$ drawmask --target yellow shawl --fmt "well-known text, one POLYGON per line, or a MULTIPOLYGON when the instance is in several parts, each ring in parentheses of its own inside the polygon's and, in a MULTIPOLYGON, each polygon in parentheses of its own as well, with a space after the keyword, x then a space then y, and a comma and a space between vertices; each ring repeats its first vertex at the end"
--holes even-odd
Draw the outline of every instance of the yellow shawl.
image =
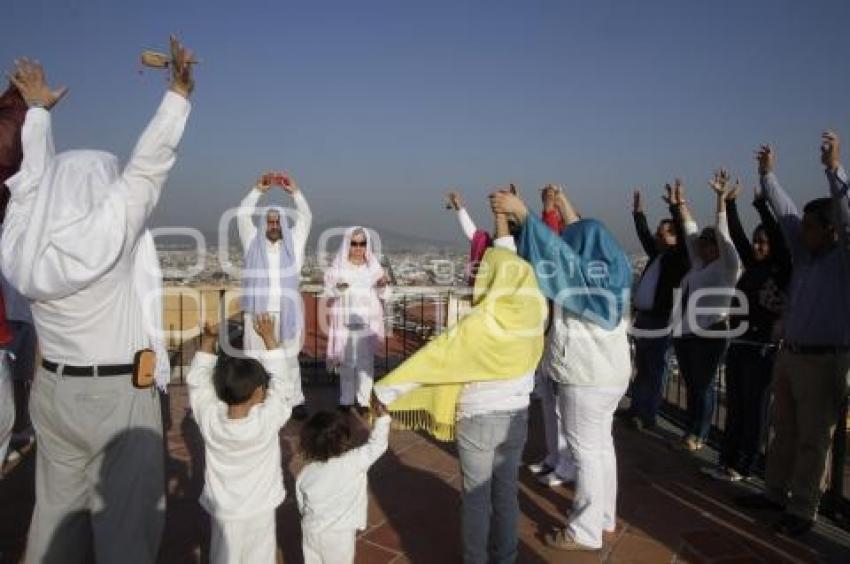
POLYGON ((479 267, 473 294, 473 309, 453 328, 430 342, 378 383, 377 387, 415 382, 421 386, 400 397, 388 407, 396 423, 404 428, 425 430, 439 440, 453 440, 457 405, 464 383, 514 379, 531 372, 536 368, 543 351, 543 332, 547 307, 531 265, 510 250, 491 248, 484 256, 479 267))

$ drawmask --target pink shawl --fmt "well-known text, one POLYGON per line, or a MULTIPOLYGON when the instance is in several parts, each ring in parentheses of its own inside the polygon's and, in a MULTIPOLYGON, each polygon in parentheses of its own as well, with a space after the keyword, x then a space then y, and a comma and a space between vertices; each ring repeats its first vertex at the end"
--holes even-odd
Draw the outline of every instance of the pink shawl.
MULTIPOLYGON (((341 247, 333 263, 326 271, 324 277, 325 296, 330 296, 327 303, 329 311, 328 342, 327 347, 327 363, 329 371, 339 365, 343 360, 350 330, 345 323, 346 316, 345 303, 335 288, 338 283, 347 281, 347 275, 357 268, 349 262, 350 242, 354 231, 361 230, 366 234, 366 266, 372 285, 368 293, 360 291, 355 298, 362 303, 368 301, 363 309, 367 311, 364 330, 357 330, 370 338, 374 350, 376 350, 385 337, 383 300, 386 296, 387 287, 380 289, 375 285, 385 273, 373 251, 372 238, 370 230, 355 226, 346 230, 341 247)), ((352 287, 345 291, 352 291, 352 287)))

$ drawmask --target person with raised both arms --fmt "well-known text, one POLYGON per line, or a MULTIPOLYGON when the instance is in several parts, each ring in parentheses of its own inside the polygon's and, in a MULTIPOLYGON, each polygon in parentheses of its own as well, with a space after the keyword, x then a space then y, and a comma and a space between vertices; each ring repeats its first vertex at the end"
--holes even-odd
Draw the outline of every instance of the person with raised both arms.
POLYGON ((158 389, 165 388, 171 375, 162 335, 161 279, 153 238, 145 227, 176 159, 176 151, 190 111, 188 99, 194 87, 191 52, 171 36, 170 86, 122 171, 115 156, 101 151, 79 150, 55 154, 50 113, 66 91, 50 89, 41 65, 24 59, 17 62, 12 80, 29 106, 22 133, 23 159, 20 171, 7 181, 11 196, 0 241, 0 266, 8 281, 31 302, 42 359, 34 380, 30 404, 37 441, 35 504, 26 552, 27 563, 84 561, 93 550, 97 562, 148 563, 156 560, 164 521, 165 494, 162 419, 158 389), (155 375, 156 386, 134 376, 134 361, 141 354, 150 368, 139 376, 155 375))

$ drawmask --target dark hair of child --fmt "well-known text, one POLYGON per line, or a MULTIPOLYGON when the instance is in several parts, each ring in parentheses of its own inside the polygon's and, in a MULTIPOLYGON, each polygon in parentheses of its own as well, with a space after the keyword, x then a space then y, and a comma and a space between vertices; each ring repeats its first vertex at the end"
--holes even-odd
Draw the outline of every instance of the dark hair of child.
POLYGON ((300 448, 306 460, 324 462, 331 458, 338 457, 347 451, 350 444, 351 432, 346 417, 335 411, 319 411, 310 417, 303 425, 300 436, 300 448))
POLYGON ((268 388, 270 377, 260 362, 253 358, 229 356, 223 353, 219 356, 213 375, 213 382, 218 398, 229 406, 242 404, 248 401, 258 387, 268 388))

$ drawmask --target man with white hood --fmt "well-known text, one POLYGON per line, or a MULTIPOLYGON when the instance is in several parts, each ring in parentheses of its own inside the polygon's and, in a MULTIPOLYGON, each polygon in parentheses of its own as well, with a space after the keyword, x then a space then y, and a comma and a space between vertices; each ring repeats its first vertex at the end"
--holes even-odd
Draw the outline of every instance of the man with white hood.
POLYGON ((191 53, 171 36, 170 87, 122 172, 114 155, 98 151, 71 151, 54 154, 50 109, 60 100, 66 89, 50 90, 40 64, 18 60, 12 80, 29 106, 22 131, 23 159, 20 172, 7 181, 11 194, 0 244, 0 268, 15 288, 32 301, 32 311, 43 359, 36 373, 31 398, 31 415, 38 442, 36 469, 36 499, 27 547, 26 562, 76 562, 94 558, 99 562, 155 562, 164 521, 164 461, 160 404, 157 388, 164 389, 170 372, 161 333, 160 275, 153 240, 145 226, 172 166, 190 109, 188 98, 193 88, 191 53), (153 349, 156 384, 145 387, 132 376, 137 351, 153 349))

